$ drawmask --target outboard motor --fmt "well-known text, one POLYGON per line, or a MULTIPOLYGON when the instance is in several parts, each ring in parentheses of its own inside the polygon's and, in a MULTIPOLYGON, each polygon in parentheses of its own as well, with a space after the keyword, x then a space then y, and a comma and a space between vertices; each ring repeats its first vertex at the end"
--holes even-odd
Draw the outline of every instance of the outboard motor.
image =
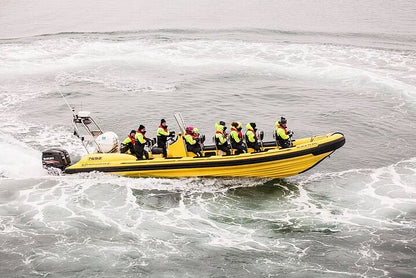
POLYGON ((42 152, 42 162, 43 166, 45 169, 52 168, 57 168, 63 170, 67 167, 70 166, 71 162, 69 154, 66 150, 58 148, 51 148, 53 149, 49 149, 42 152))

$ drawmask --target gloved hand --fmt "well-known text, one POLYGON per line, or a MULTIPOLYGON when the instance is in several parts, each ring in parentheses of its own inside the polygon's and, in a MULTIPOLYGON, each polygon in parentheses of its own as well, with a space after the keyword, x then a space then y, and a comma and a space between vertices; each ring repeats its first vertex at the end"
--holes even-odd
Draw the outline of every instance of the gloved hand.
POLYGON ((170 133, 169 131, 169 137, 174 137, 175 135, 175 131, 171 131, 170 133))

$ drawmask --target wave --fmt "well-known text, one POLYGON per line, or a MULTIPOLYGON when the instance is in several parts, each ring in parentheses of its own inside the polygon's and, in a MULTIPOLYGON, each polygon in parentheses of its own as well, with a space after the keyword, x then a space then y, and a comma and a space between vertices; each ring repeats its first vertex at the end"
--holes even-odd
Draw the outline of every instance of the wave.
POLYGON ((174 35, 185 35, 200 36, 198 35, 221 36, 228 35, 235 38, 240 37, 243 35, 258 36, 273 37, 278 39, 283 36, 300 37, 317 37, 351 39, 373 39, 383 41, 399 42, 412 44, 416 42, 416 38, 412 35, 403 35, 383 33, 365 32, 333 32, 311 31, 258 28, 234 28, 212 29, 188 28, 190 29, 166 28, 156 28, 154 29, 126 30, 105 31, 103 32, 96 31, 84 32, 67 32, 45 33, 21 37, 5 38, 0 38, 0 43, 13 41, 21 39, 27 39, 31 38, 36 39, 42 39, 52 37, 74 37, 81 36, 81 37, 94 35, 101 36, 110 36, 114 37, 121 36, 139 36, 148 35, 155 36, 163 34, 174 35))
MULTIPOLYGON (((15 110, 20 104, 30 102, 38 98, 47 98, 48 94, 55 94, 56 85, 68 86, 71 96, 80 92, 70 89, 71 85, 92 83, 94 88, 98 86, 127 93, 156 92, 168 93, 175 92, 184 80, 191 80, 196 83, 204 78, 216 81, 215 76, 258 76, 314 83, 325 84, 333 88, 342 87, 360 94, 388 94, 388 98, 397 98, 406 97, 405 102, 413 104, 416 100, 415 73, 416 57, 414 52, 402 51, 392 51, 349 46, 266 41, 234 40, 222 37, 211 37, 209 32, 198 38, 171 36, 163 37, 149 31, 150 37, 130 37, 131 32, 100 33, 92 37, 90 33, 75 33, 73 37, 64 32, 61 36, 50 36, 41 40, 18 42, 0 43, 0 80, 0 98, 3 111, 15 110)), ((36 126, 34 130, 40 129, 46 135, 46 139, 41 132, 30 133, 31 142, 23 136, 16 138, 28 145, 40 150, 53 140, 46 141, 49 137, 64 145, 66 140, 74 151, 76 144, 69 139, 70 132, 61 126, 56 136, 52 127, 36 126)), ((17 130, 29 124, 17 121, 9 127, 9 133, 14 135, 17 130)), ((0 114, 3 119, 7 116, 0 114)))
POLYGON ((23 122, 18 115, 12 115, 0 114, 2 120, 0 136, 0 148, 2 152, 0 159, 0 176, 4 178, 22 179, 40 177, 45 177, 48 173, 42 168, 41 152, 46 149, 56 147, 63 148, 69 151, 71 156, 71 160, 75 161, 79 160, 81 156, 85 154, 84 149, 79 139, 73 136, 70 127, 61 125, 57 126, 48 126, 34 123, 30 123, 26 118, 23 122))
POLYGON ((3 178, 24 179, 28 178, 41 177, 46 175, 46 172, 43 168, 41 164, 41 153, 29 147, 25 144, 6 134, 0 133, 0 148, 2 151, 0 158, 0 177, 3 178))
POLYGON ((416 158, 409 158, 387 166, 374 169, 351 169, 346 171, 326 173, 316 173, 302 179, 296 179, 300 188, 300 196, 295 202, 309 212, 314 211, 323 217, 323 219, 331 219, 336 222, 355 226, 359 225, 372 227, 380 225, 387 229, 391 229, 398 226, 411 227, 408 225, 415 225, 406 221, 406 216, 416 214, 414 205, 416 196, 416 187, 413 181, 416 177, 416 158))
POLYGON ((120 82, 141 91, 160 83, 161 79, 151 72, 157 69, 179 74, 161 85, 161 90, 170 90, 176 86, 174 80, 180 75, 192 75, 197 68, 203 70, 207 74, 235 73, 241 75, 261 75, 304 80, 317 80, 321 82, 338 83, 352 87, 360 87, 367 86, 368 89, 398 91, 405 94, 415 94, 416 88, 414 84, 416 57, 413 52, 403 51, 391 51, 349 46, 325 45, 273 42, 259 42, 202 38, 198 39, 128 38, 119 39, 111 34, 111 39, 101 38, 87 38, 54 37, 26 44, 20 43, 0 44, 0 50, 3 54, 0 58, 0 73, 3 79, 14 78, 18 76, 37 76, 41 74, 61 75, 65 74, 73 76, 75 83, 79 78, 107 84, 112 82, 99 80, 108 78, 114 83, 120 82), (138 73, 150 81, 150 84, 133 84, 138 73), (94 73, 101 76, 97 78, 94 73))

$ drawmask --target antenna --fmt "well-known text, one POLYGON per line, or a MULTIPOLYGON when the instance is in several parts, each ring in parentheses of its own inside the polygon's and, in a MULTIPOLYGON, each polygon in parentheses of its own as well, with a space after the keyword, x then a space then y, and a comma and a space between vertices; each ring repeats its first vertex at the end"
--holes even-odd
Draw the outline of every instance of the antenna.
POLYGON ((75 109, 70 106, 70 105, 63 94, 58 85, 57 88, 57 89, 59 93, 63 99, 73 115, 75 116, 75 109))

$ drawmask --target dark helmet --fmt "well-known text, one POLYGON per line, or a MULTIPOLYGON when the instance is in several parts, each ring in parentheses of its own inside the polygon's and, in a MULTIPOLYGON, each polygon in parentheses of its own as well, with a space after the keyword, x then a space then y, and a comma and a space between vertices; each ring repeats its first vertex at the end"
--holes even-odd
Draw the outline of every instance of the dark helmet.
POLYGON ((165 119, 161 119, 161 125, 164 123, 166 123, 166 120, 165 119))
POLYGON ((138 129, 139 131, 145 128, 145 126, 141 124, 138 129))
POLYGON ((282 116, 279 122, 281 124, 286 124, 287 122, 287 120, 283 117, 282 116))
POLYGON ((130 135, 132 133, 136 133, 136 130, 131 130, 130 135))
POLYGON ((234 126, 236 129, 238 127, 238 123, 237 122, 233 122, 232 121, 231 126, 234 126))
POLYGON ((250 123, 251 127, 254 129, 256 129, 256 123, 252 122, 254 123, 250 123))
POLYGON ((225 126, 225 122, 224 121, 220 121, 219 124, 225 126))

